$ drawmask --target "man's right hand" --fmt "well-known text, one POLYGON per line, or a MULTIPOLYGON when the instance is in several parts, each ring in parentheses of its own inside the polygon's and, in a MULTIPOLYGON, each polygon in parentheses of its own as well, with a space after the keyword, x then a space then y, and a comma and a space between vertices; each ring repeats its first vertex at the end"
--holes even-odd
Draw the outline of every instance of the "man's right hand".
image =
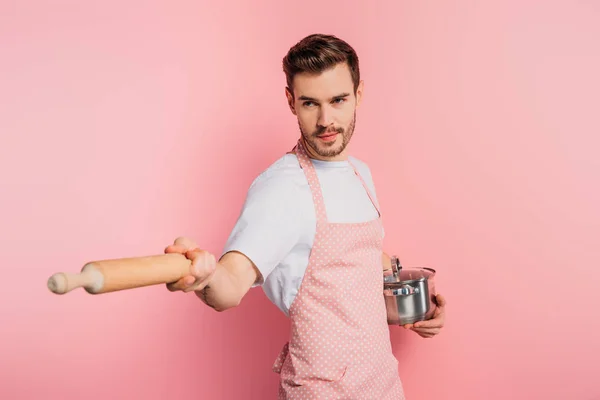
POLYGON ((186 237, 179 237, 170 245, 165 248, 165 253, 178 253, 184 255, 191 261, 190 274, 175 282, 167 284, 168 291, 181 291, 185 292, 196 291, 200 291, 208 284, 215 272, 217 263, 215 257, 210 253, 199 248, 199 246, 190 239, 186 237))

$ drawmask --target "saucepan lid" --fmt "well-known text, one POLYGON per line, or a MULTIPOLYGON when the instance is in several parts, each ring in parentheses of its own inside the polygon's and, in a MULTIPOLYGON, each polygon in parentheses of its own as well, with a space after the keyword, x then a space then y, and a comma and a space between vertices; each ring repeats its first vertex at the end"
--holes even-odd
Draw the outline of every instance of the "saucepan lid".
POLYGON ((392 265, 391 269, 393 274, 384 276, 384 283, 406 283, 430 280, 434 278, 436 272, 434 269, 426 267, 411 267, 407 268, 401 266, 397 256, 391 256, 392 265))

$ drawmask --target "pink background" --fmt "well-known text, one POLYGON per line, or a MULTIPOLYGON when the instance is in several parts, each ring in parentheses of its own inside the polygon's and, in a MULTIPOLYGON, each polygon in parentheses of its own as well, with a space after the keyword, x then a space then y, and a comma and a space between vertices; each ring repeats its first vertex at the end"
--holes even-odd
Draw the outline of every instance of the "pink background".
POLYGON ((219 253, 236 218, 252 178, 293 145, 298 134, 296 121, 286 107, 281 59, 290 46, 310 32, 333 33, 349 41, 358 51, 366 87, 351 150, 371 166, 387 224, 386 251, 399 255, 407 266, 428 265, 438 269, 437 286, 448 299, 448 323, 442 335, 429 341, 396 327, 391 330, 394 349, 409 399, 497 400, 502 399, 600 399, 598 320, 600 164, 598 107, 600 103, 600 4, 592 1, 396 2, 304 2, 209 1, 7 2, 0 5, 0 154, 1 194, 0 399, 274 399, 278 380, 270 368, 288 333, 286 320, 259 289, 251 291, 239 308, 217 315, 191 295, 168 293, 163 286, 92 297, 80 290, 60 297, 46 290, 46 278, 58 271, 78 271, 87 260, 160 253, 177 235, 190 235, 208 250, 219 253))

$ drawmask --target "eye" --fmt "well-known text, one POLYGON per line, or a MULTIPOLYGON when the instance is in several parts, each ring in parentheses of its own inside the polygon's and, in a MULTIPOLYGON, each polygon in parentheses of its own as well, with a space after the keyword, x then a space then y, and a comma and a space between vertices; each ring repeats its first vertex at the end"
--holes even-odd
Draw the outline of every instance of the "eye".
POLYGON ((302 104, 306 107, 309 107, 313 105, 314 105, 314 103, 310 101, 307 101, 302 104))
POLYGON ((346 99, 344 98, 338 98, 334 100, 334 103, 339 104, 340 104, 346 101, 346 99))

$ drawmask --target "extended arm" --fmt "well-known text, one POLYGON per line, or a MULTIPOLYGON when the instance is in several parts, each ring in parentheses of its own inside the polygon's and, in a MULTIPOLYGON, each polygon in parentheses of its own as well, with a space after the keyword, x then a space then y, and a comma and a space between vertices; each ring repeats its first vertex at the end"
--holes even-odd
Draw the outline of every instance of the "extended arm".
POLYGON ((223 248, 223 255, 217 262, 214 256, 198 248, 194 242, 187 238, 177 239, 173 251, 184 252, 188 258, 194 260, 193 265, 192 277, 185 277, 186 281, 173 285, 174 290, 192 291, 209 306, 218 311, 222 311, 238 306, 251 287, 262 283, 298 242, 299 236, 304 227, 304 219, 295 204, 298 197, 297 187, 287 175, 265 174, 255 180, 248 193, 240 214, 223 248))

